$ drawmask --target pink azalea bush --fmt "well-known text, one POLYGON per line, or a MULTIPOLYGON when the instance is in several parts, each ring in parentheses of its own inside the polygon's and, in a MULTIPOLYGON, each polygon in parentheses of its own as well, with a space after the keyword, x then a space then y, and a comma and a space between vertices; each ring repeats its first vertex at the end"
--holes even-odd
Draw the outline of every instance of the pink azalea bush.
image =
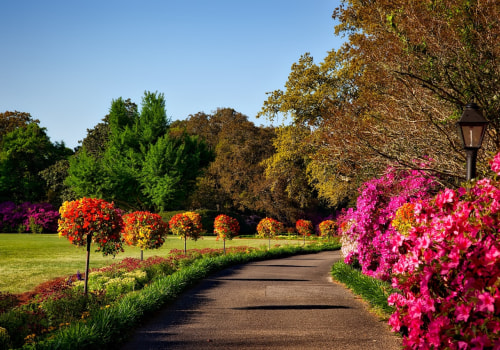
POLYGON ((393 250, 392 239, 394 235, 399 235, 390 224, 398 208, 407 202, 416 201, 428 198, 437 191, 439 185, 436 178, 422 171, 414 170, 399 170, 390 166, 382 176, 364 183, 359 190, 356 208, 351 208, 343 212, 337 221, 339 225, 339 231, 342 236, 343 248, 342 252, 347 263, 359 262, 364 274, 384 280, 389 280, 392 268, 398 258, 398 252, 393 250))
MULTIPOLYGON (((481 179, 469 187, 456 190, 445 189, 432 199, 422 200, 407 208, 412 214, 393 224, 403 233, 393 237, 393 252, 400 254, 393 267, 393 286, 402 292, 390 296, 389 303, 397 307, 389 322, 394 331, 402 332, 404 348, 413 349, 500 349, 500 182, 492 179, 481 179)), ((491 163, 492 169, 500 176, 500 152, 491 163)))

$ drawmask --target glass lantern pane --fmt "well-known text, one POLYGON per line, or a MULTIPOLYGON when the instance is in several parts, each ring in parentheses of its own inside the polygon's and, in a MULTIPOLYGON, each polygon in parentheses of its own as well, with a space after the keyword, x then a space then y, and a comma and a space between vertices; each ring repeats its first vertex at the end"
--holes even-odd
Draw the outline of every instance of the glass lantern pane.
POLYGON ((477 148, 481 148, 482 137, 484 126, 462 126, 462 132, 464 139, 465 147, 477 148))

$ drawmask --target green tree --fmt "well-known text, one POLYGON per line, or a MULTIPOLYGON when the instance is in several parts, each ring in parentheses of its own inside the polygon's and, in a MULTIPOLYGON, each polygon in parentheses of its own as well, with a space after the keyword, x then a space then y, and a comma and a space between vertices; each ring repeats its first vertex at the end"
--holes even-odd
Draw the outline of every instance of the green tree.
POLYGON ((70 161, 67 182, 78 196, 91 196, 113 201, 126 208, 141 210, 158 210, 166 208, 173 208, 185 199, 192 190, 193 177, 197 176, 203 167, 207 165, 210 158, 203 143, 189 137, 173 138, 169 136, 170 122, 166 114, 164 94, 145 92, 140 113, 137 110, 137 106, 128 100, 118 99, 112 101, 109 115, 103 120, 104 124, 98 128, 103 133, 92 134, 88 144, 85 139, 82 147, 70 161))
POLYGON ((213 159, 213 153, 209 151, 204 142, 198 136, 191 136, 184 134, 179 137, 173 137, 168 134, 159 139, 157 143, 150 147, 142 167, 140 180, 142 191, 149 201, 159 210, 174 209, 184 206, 189 194, 194 191, 196 184, 197 177, 202 174, 202 169, 208 166, 213 159))
POLYGON ((53 144, 50 140, 46 133, 46 129, 40 127, 36 122, 32 122, 24 126, 18 127, 4 135, 1 143, 0 152, 0 201, 5 201, 9 200, 17 202, 26 201, 39 202, 47 200, 47 187, 45 182, 39 173, 56 162, 66 158, 73 152, 65 146, 63 142, 53 144))

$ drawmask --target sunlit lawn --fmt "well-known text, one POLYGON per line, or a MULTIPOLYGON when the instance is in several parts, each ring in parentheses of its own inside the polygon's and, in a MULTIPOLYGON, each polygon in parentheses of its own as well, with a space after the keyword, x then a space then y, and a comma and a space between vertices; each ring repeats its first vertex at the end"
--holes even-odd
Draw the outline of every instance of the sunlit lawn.
MULTIPOLYGON (((31 290, 40 283, 58 277, 85 271, 86 253, 85 249, 73 245, 65 238, 59 238, 57 234, 0 234, 0 292, 18 293, 31 290)), ((140 252, 138 248, 125 246, 125 252, 119 254, 115 257, 103 257, 101 253, 94 252, 96 246, 93 246, 90 258, 90 268, 105 266, 121 260, 126 257, 140 258, 140 252)), ((167 256, 171 249, 184 249, 184 241, 175 236, 169 236, 163 246, 157 250, 144 250, 144 259, 153 256, 167 256)), ((187 249, 223 248, 223 241, 215 241, 215 237, 204 237, 197 241, 187 241, 187 249)), ((237 246, 244 246, 257 247, 268 246, 268 240, 237 238, 226 242, 226 247, 237 246)), ((271 240, 271 244, 302 244, 302 240, 271 240)))

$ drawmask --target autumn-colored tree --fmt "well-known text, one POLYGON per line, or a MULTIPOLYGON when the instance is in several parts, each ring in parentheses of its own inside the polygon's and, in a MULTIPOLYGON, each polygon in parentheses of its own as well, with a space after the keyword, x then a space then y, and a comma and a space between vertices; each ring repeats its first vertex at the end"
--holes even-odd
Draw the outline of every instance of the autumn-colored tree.
POLYGON ((33 123, 39 124, 39 120, 33 119, 29 113, 16 111, 6 111, 0 114, 0 144, 4 135, 15 130, 15 129, 28 126, 28 124, 33 123))
POLYGON ((317 195, 309 182, 307 170, 311 161, 311 156, 314 152, 311 148, 310 138, 311 130, 304 126, 284 126, 276 129, 276 136, 273 140, 275 151, 273 155, 261 163, 266 166, 265 173, 271 191, 275 197, 280 196, 285 197, 287 206, 282 209, 286 214, 276 210, 277 209, 268 211, 275 216, 293 223, 306 211, 315 211, 319 205, 317 195))
POLYGON ((259 237, 264 238, 268 238, 269 242, 269 249, 270 245, 271 238, 273 238, 277 235, 285 232, 283 223, 275 219, 266 217, 259 222, 257 226, 257 233, 259 237))
POLYGON ((224 214, 220 214, 215 218, 214 223, 214 232, 217 236, 217 240, 222 238, 223 242, 224 255, 226 252, 225 244, 226 240, 230 240, 239 233, 240 227, 238 220, 234 218, 224 214))
POLYGON ((497 39, 500 34, 500 25, 497 19, 500 12, 500 3, 492 1, 483 2, 460 0, 422 2, 406 0, 391 1, 356 1, 342 2, 333 17, 340 22, 336 31, 349 39, 341 49, 331 51, 322 63, 316 66, 309 55, 304 55, 293 68, 284 89, 271 92, 260 113, 274 119, 279 114, 289 114, 294 124, 311 125, 314 130, 310 138, 316 152, 311 157, 310 182, 318 191, 319 195, 331 203, 338 202, 362 181, 376 174, 389 162, 397 162, 401 167, 416 168, 422 163, 413 160, 434 159, 426 169, 441 174, 441 180, 453 185, 464 178, 465 155, 459 142, 455 126, 465 104, 474 99, 483 109, 486 117, 491 123, 484 147, 487 152, 480 152, 478 174, 486 173, 487 157, 499 147, 500 101, 498 97, 500 69, 498 62, 500 51, 497 39))
POLYGON ((123 216, 124 225, 123 228, 123 237, 126 243, 130 245, 135 246, 141 249, 141 262, 143 259, 143 251, 146 249, 157 249, 161 247, 165 241, 166 236, 168 232, 168 225, 164 222, 159 214, 156 214, 145 211, 136 211, 123 216))
POLYGON ((273 151, 271 140, 274 135, 273 128, 256 127, 246 116, 229 108, 218 109, 213 115, 199 113, 191 117, 182 125, 189 134, 198 135, 204 139, 210 149, 214 150, 216 155, 214 160, 198 181, 198 188, 191 199, 193 207, 203 207, 218 210, 225 209, 242 210, 264 210, 258 206, 262 203, 261 199, 267 192, 257 185, 264 183, 263 165, 260 164, 262 160, 270 156, 273 151))
POLYGON ((169 221, 169 226, 170 230, 173 234, 177 235, 182 239, 184 239, 184 249, 185 255, 187 252, 187 239, 198 240, 203 232, 201 217, 198 213, 192 212, 186 212, 174 215, 169 221))
POLYGON ((303 236, 304 242, 304 246, 305 244, 306 236, 311 236, 314 232, 314 227, 311 221, 310 220, 298 219, 296 223, 296 229, 299 234, 303 236))

